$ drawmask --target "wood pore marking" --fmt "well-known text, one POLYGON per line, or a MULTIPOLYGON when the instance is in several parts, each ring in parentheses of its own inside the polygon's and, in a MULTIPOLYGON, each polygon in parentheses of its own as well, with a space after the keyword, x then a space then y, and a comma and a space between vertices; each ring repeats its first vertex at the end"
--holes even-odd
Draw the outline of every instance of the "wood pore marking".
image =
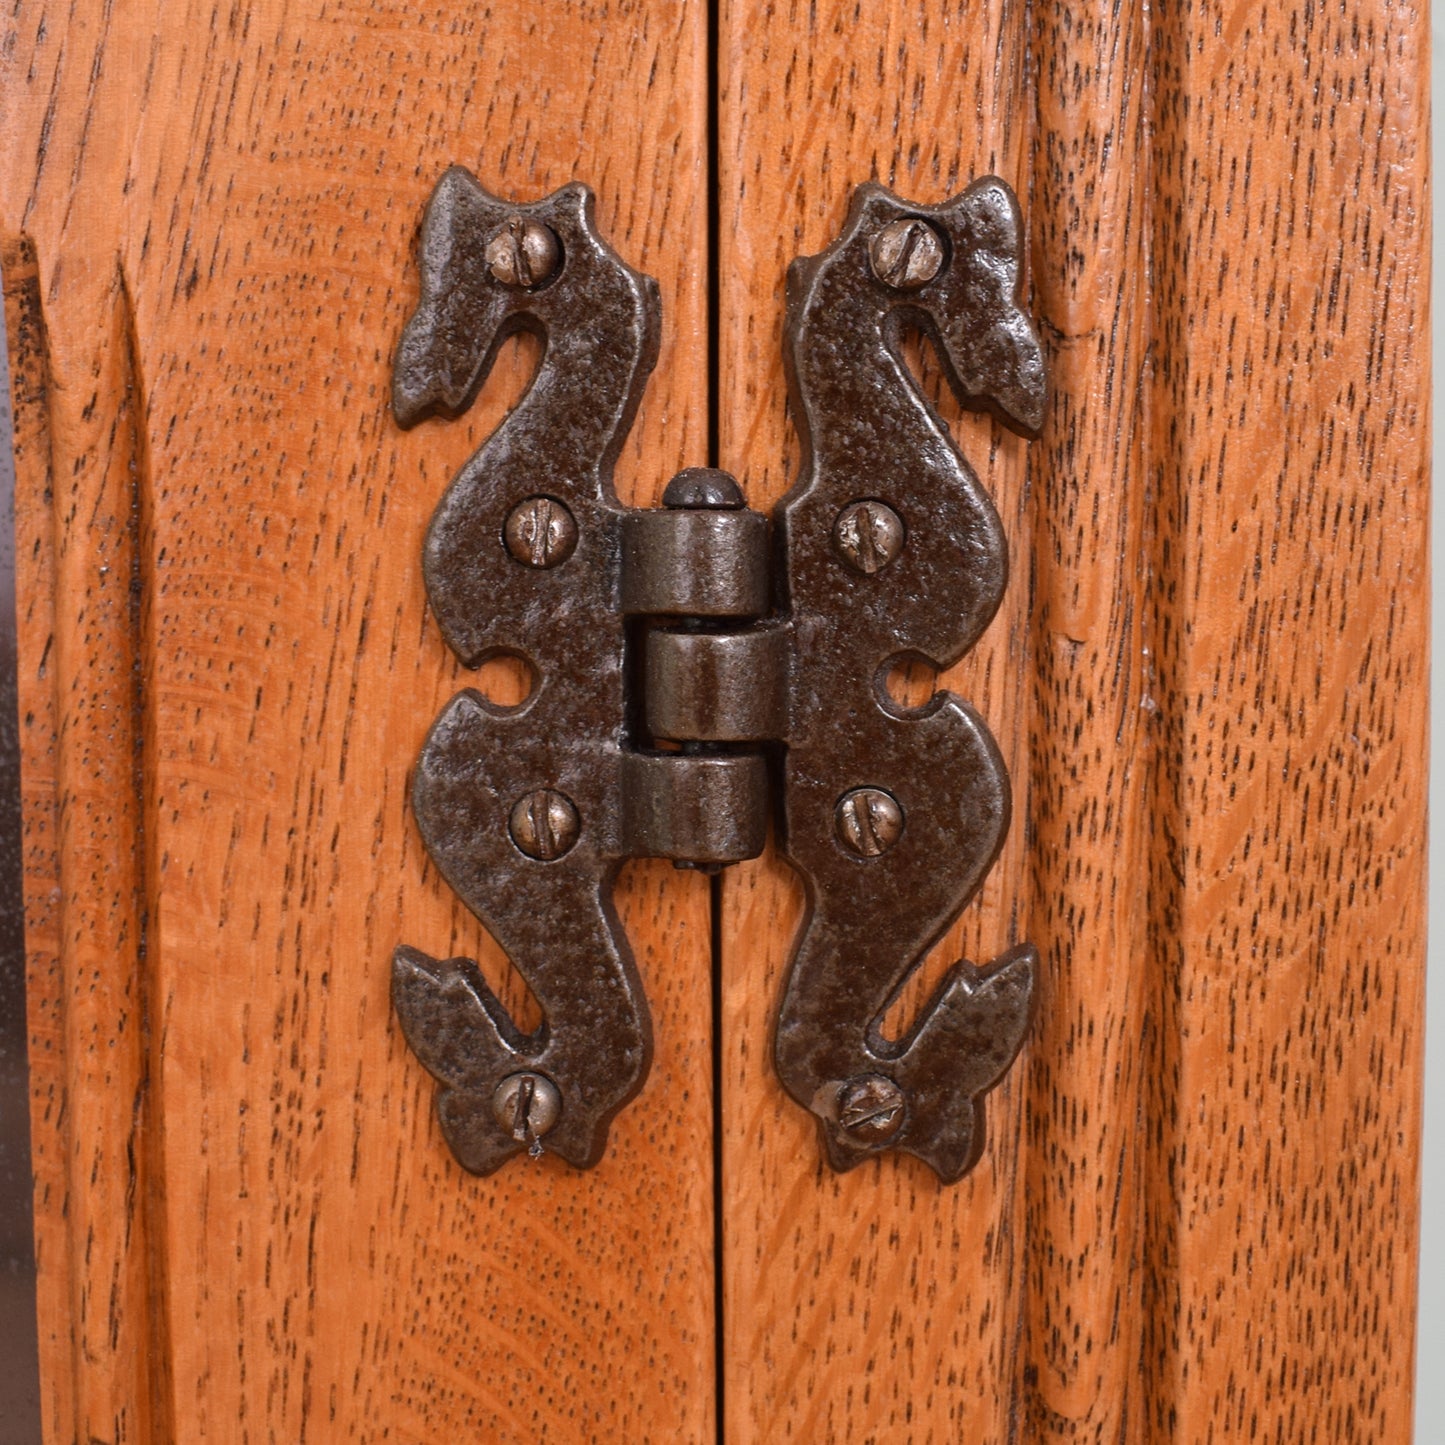
MULTIPOLYGON (((529 357, 516 348, 467 418, 400 433, 389 414, 391 352, 416 295, 415 239, 425 201, 446 164, 467 163, 491 189, 532 199, 577 176, 597 188, 599 229, 629 262, 659 277, 664 301, 663 354, 618 471, 628 499, 653 502, 674 469, 706 459, 705 11, 696 4, 613 1, 483 9, 314 0, 284 7, 39 6, 14 16, 0 67, 5 103, 0 229, 33 238, 51 381, 44 399, 56 493, 56 568, 75 577, 46 589, 66 672, 38 675, 37 626, 26 633, 27 703, 95 716, 113 679, 130 689, 132 653, 88 626, 104 585, 129 598, 130 570, 97 574, 97 509, 114 483, 143 504, 128 534, 140 577, 141 777, 137 788, 130 694, 112 747, 124 779, 58 755, 59 863, 69 914, 59 968, 69 1097, 96 1072, 95 1107, 116 1117, 57 1119, 37 1073, 36 1149, 108 1150, 98 1183, 71 1184, 69 1202, 94 1221, 65 1245, 78 1297, 118 1298, 122 1329, 56 1343, 47 1353, 48 1439, 155 1442, 706 1440, 713 1431, 714 1320, 707 882, 660 865, 628 869, 619 900, 654 1010, 658 1045, 651 1081, 615 1125, 606 1161, 586 1174, 544 1157, 478 1182, 455 1166, 434 1119, 435 1084, 406 1048, 389 1008, 390 953, 398 941, 479 957, 512 1007, 524 1000, 495 947, 430 868, 406 805, 410 772, 428 726, 465 679, 424 608, 420 540, 442 488, 522 386, 529 357), (152 1034, 128 1071, 151 1068, 144 1116, 158 1155, 137 1160, 136 1198, 161 1201, 155 1229, 127 1234, 125 1153, 135 1089, 99 1089, 135 981, 134 950, 107 949, 130 917, 107 903, 142 868, 152 1034), (136 1340, 158 1343, 162 1385, 140 1378, 136 1340), (92 856, 117 874, 109 893, 75 875, 92 856), (147 1247, 161 1255, 153 1288, 141 1264, 147 1247)), ((41 1189, 41 1238, 54 1239, 65 1199, 41 1189)), ((42 935, 33 968, 41 1000, 57 995, 42 935)))
POLYGON ((811 1125, 772 1083, 766 1037, 800 897, 774 863, 725 882, 724 971, 727 1432, 730 1440, 1383 1440, 1408 1436, 1413 1332, 1423 918, 1427 415, 1423 16, 1415 7, 1370 0, 1329 13, 1244 3, 1111 13, 1061 5, 967 14, 920 3, 875 9, 736 4, 723 18, 723 451, 760 505, 777 495, 794 465, 777 367, 785 263, 829 240, 852 184, 872 173, 930 201, 979 171, 1022 113, 998 77, 1028 63, 1029 163, 991 161, 1025 196, 1035 293, 1056 386, 1027 495, 967 429, 961 443, 998 494, 1016 553, 1012 601, 956 682, 998 732, 1016 785, 1014 837, 964 935, 984 957, 1015 929, 1000 900, 1017 888, 1018 931, 1043 949, 1039 1021, 1013 1082, 993 1105, 990 1149, 975 1178, 949 1200, 905 1160, 835 1179, 818 1166, 811 1125), (1029 678, 1023 692, 997 688, 1004 637, 1029 678), (953 111, 930 83, 946 74, 953 111))
POLYGON ((1151 40, 1153 357, 1147 392, 1152 558, 1149 603, 1157 772, 1151 844, 1150 1032, 1157 1040, 1148 1089, 1146 1414, 1140 1428, 1196 1440, 1405 1440, 1411 1431, 1424 966, 1429 436, 1426 12, 1391 0, 1353 0, 1334 9, 1208 1, 1159 14, 1151 40))
POLYGON ((1172 540, 1150 521, 1145 368, 1149 357, 1149 122, 1146 69, 1147 17, 1137 6, 1111 12, 1063 1, 1034 8, 1035 120, 1030 218, 1036 303, 1050 363, 1051 407, 1035 454, 1030 635, 1028 933, 1043 953, 1040 999, 1028 1057, 1025 1201, 1027 1279, 1021 1409, 1027 1439, 1110 1442, 1147 1439, 1139 1370, 1145 1324, 1140 1263, 1148 1153, 1140 1122, 1150 1065, 1149 848, 1156 699, 1145 600, 1153 549, 1172 540))

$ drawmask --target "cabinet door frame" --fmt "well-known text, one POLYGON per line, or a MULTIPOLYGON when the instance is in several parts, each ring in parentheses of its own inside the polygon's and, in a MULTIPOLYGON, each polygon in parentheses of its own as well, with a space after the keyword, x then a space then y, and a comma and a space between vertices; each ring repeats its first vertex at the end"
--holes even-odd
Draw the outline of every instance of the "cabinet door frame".
MULTIPOLYGON (((0 53, 0 238, 13 390, 34 1191, 45 1439, 323 1438, 727 1440, 1405 1439, 1412 1418, 1422 1099, 1429 476, 1427 14, 1399 0, 1202 0, 1167 8, 902 0, 870 10, 836 0, 569 0, 456 14, 357 0, 240 12, 127 0, 94 12, 39 0, 15 13, 0 53), (537 349, 517 342, 465 419, 399 434, 386 412, 390 349, 416 294, 415 231, 432 184, 455 161, 497 192, 532 199, 576 177, 596 187, 602 234, 664 291, 663 354, 618 470, 625 499, 650 505, 682 465, 721 464, 766 509, 797 469, 780 350, 786 265, 832 240, 860 180, 934 203, 990 170, 1014 184, 1029 228, 1029 295, 1049 353, 1053 399, 1032 447, 954 405, 921 341, 909 358, 998 503, 1012 547, 1013 586, 984 642, 943 678, 987 717, 1015 781, 1015 826, 988 883, 888 1015, 901 1030, 947 965, 1029 939, 1041 948, 1038 1019, 1024 1054, 991 1102, 986 1156, 958 1188, 894 1156, 836 1177, 770 1070, 770 1026, 803 895, 773 855, 708 883, 659 863, 627 868, 620 900, 656 1020, 657 1062, 593 1173, 547 1160, 474 1181, 452 1162, 433 1119, 434 1083, 401 1043, 386 993, 395 942, 475 955, 524 1019, 527 990, 426 862, 404 796, 425 728, 464 677, 423 607, 419 540, 440 489, 525 387, 537 349)), ((504 702, 526 685, 503 664, 481 679, 504 702)), ((936 684, 918 668, 897 682, 916 701, 936 684)))

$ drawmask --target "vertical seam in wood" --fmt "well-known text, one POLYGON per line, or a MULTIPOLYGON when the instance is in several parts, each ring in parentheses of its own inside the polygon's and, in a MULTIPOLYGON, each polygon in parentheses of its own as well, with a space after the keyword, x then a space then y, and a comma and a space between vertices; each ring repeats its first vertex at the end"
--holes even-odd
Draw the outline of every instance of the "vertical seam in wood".
MULTIPOLYGON (((711 1007, 711 1078, 713 1111, 711 1140, 713 1179, 714 1423, 716 1445, 726 1442, 726 1356, 724 1324, 724 1131, 723 1002, 722 877, 716 873, 709 882, 711 1007)), ((721 213, 720 170, 721 0, 707 0, 705 75, 708 86, 705 143, 707 318, 706 322, 707 456, 709 466, 720 466, 721 293, 720 242, 721 213)))

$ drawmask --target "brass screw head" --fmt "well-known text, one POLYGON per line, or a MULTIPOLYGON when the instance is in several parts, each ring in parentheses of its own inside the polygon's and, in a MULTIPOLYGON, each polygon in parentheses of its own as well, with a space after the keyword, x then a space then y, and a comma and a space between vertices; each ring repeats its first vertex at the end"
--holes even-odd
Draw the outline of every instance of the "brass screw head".
POLYGON ((900 1129, 904 1119, 904 1096, 898 1085, 891 1080, 876 1074, 851 1079, 840 1087, 837 1097, 838 1124, 842 1130, 861 1143, 882 1143, 892 1138, 900 1129))
POLYGON ((862 787, 846 793, 837 804, 835 822, 838 839, 848 851, 861 858, 876 857, 892 848, 904 831, 904 814, 900 805, 890 794, 878 788, 862 787))
POLYGON ((945 256, 942 239, 933 226, 922 218, 908 217, 891 222, 875 236, 870 246, 870 258, 875 277, 895 290, 912 291, 919 289, 937 276, 942 268, 945 256))
POLYGON ((531 1072, 522 1072, 503 1079, 494 1092, 492 1105, 495 1121, 516 1140, 533 1146, 533 1152, 541 1152, 536 1140, 551 1130, 557 1122, 561 1109, 561 1098, 556 1085, 544 1075, 531 1072))
POLYGON ((866 575, 874 575, 894 561, 902 549, 905 534, 902 520, 892 508, 879 501, 864 500, 850 504, 839 512, 834 524, 833 535, 834 543, 843 560, 856 571, 866 575))
POLYGON ((553 275, 561 261, 561 249, 556 236, 549 227, 535 220, 513 217, 488 241, 485 250, 485 260, 492 276, 503 285, 520 288, 530 288, 541 284, 553 275))
POLYGON ((540 569, 552 568, 565 561, 575 549, 578 533, 575 520, 566 506, 552 498, 537 496, 523 501, 512 510, 504 525, 504 542, 511 557, 525 565, 540 569))
POLYGON ((580 827, 577 810, 569 798, 554 789, 537 789, 518 799, 511 812, 509 822, 510 833, 517 847, 526 855, 540 861, 552 861, 565 855, 576 842, 580 827))

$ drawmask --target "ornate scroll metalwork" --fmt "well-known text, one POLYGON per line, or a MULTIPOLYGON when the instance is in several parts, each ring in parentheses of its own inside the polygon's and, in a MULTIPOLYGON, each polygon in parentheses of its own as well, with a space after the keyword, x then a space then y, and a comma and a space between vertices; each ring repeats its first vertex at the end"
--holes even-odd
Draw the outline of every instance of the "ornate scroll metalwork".
POLYGON ((891 1045, 876 1030, 887 1003, 980 884, 1008 827, 1008 776, 986 726, 961 700, 945 692, 912 713, 890 702, 881 682, 890 661, 916 655, 946 666, 971 647, 995 612, 1007 577, 1005 544, 994 508, 897 355, 901 328, 916 323, 934 337, 959 396, 1028 435, 1041 419, 1044 377, 1038 340, 1018 303, 1018 211, 1004 183, 987 179, 940 208, 911 207, 876 185, 860 189, 840 242, 790 273, 788 351, 794 398, 808 453, 800 480, 778 510, 776 548, 730 476, 697 468, 673 478, 658 512, 621 508, 611 487, 611 471, 658 348, 657 287, 627 267, 595 233, 587 188, 574 184, 531 206, 500 202, 457 167, 439 182, 422 228, 422 296, 396 356, 393 407, 401 425, 461 413, 475 397, 505 336, 527 327, 545 340, 540 371, 520 405, 455 477, 432 519, 423 557, 428 594, 446 641, 469 667, 501 652, 526 657, 538 683, 521 707, 501 710, 471 689, 456 697, 433 726, 418 764, 412 800, 419 829, 444 878, 502 944, 539 999, 546 1021, 523 1035, 468 958, 439 960, 407 945, 395 951, 392 994, 408 1042, 443 1086, 437 1103, 445 1136, 464 1167, 487 1174, 516 1152, 549 1149, 581 1168, 599 1160, 611 1119, 642 1085, 651 1051, 647 1005, 609 894, 621 858, 655 855, 710 868, 756 855, 764 844, 770 764, 783 796, 784 850, 807 880, 810 902, 779 1017, 774 1056, 786 1089, 819 1117, 830 1161, 841 1169, 890 1146, 916 1153, 951 1180, 978 1157, 982 1096, 1012 1060, 1027 1027, 1034 952, 1020 946, 982 970, 957 964, 911 1036, 891 1045))
POLYGON ((588 189, 571 184, 534 206, 514 206, 490 196, 460 167, 440 180, 424 221, 421 249, 422 300, 404 333, 394 371, 393 411, 405 427, 435 413, 458 416, 473 400, 506 337, 525 327, 546 342, 540 370, 519 406, 455 477, 434 515, 425 543, 424 572, 431 606, 449 646, 468 667, 503 652, 524 655, 538 684, 522 707, 503 711, 470 689, 457 696, 438 719, 423 749, 414 784, 414 812, 428 849, 448 883, 501 943, 539 999, 546 1021, 534 1036, 521 1033, 469 958, 436 960, 409 946, 396 950, 392 995, 406 1038, 443 1087, 437 1106, 445 1136, 462 1165, 483 1175, 545 1135, 547 1147, 581 1168, 601 1158, 610 1119, 641 1086, 651 1055, 650 1018, 636 969, 606 895, 614 872, 607 824, 623 724, 623 619, 610 604, 609 542, 618 514, 610 473, 658 351, 656 283, 630 270, 595 234, 588 189), (549 272, 499 275, 495 260, 527 254, 528 223, 543 229, 561 250, 549 272), (514 510, 541 496, 556 512, 508 547, 507 528, 514 510), (561 1094, 554 1120, 534 1118, 537 1081, 561 1094), (542 839, 532 858, 519 847, 511 816, 521 806, 520 824, 542 839), (531 1097, 502 1085, 517 1074, 534 1076, 531 1097), (565 607, 557 582, 566 575, 565 607))
POLYGON ((983 1143, 982 1095, 998 1081, 1020 1047, 1029 1022, 1036 953, 1020 944, 984 968, 955 964, 907 1038, 889 1044, 877 1021, 924 956, 974 895, 1000 849, 1010 818, 1010 788, 1003 760, 983 720, 960 697, 942 691, 914 712, 892 703, 882 683, 891 662, 912 657, 951 665, 973 646, 998 609, 1007 581, 1007 545, 996 510, 899 355, 903 329, 918 326, 934 341, 955 394, 1026 436, 1036 435, 1043 415, 1045 376, 1039 338, 1018 302, 1021 227, 1016 202, 1004 182, 987 177, 937 208, 911 205, 877 184, 859 188, 839 240, 824 253, 794 262, 788 281, 787 355, 794 410, 806 449, 799 481, 777 509, 793 642, 792 718, 784 765, 785 853, 806 879, 810 910, 794 953, 777 1023, 774 1050, 778 1073, 789 1094, 818 1117, 829 1161, 842 1170, 889 1146, 918 1155, 950 1182, 976 1162, 983 1143))

